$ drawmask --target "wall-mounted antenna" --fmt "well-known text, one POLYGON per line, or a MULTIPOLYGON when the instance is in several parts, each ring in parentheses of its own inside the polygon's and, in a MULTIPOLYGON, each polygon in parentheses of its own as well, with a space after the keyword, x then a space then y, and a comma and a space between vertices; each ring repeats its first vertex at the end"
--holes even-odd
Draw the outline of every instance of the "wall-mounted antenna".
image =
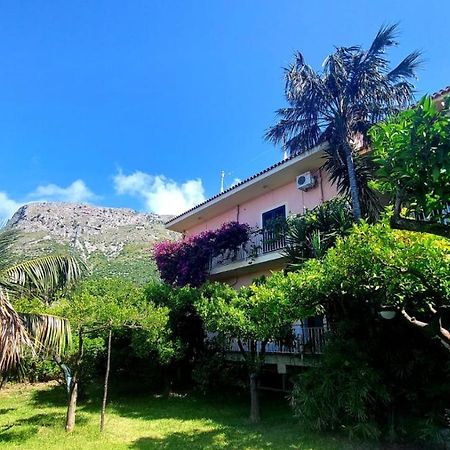
POLYGON ((221 172, 221 178, 220 189, 220 193, 223 193, 224 191, 224 182, 225 172, 223 169, 221 172))
POLYGON ((283 156, 283 160, 286 160, 288 157, 288 152, 286 144, 286 139, 284 135, 283 138, 283 142, 282 146, 283 156))

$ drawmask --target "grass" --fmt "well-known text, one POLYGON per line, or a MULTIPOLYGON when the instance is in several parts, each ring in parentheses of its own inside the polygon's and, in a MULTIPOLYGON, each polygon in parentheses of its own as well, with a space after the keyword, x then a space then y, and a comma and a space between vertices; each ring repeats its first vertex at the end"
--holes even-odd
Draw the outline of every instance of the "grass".
POLYGON ((246 398, 207 399, 192 395, 174 395, 168 396, 146 395, 124 398, 114 397, 108 406, 105 433, 99 434, 99 404, 89 402, 81 404, 78 409, 76 430, 68 436, 63 429, 66 396, 63 388, 54 384, 20 385, 7 385, 0 393, 0 448, 5 449, 17 448, 46 450, 57 449, 160 449, 181 450, 210 449, 251 450, 255 449, 280 450, 310 449, 319 450, 366 448, 371 446, 352 444, 340 437, 307 433, 294 421, 287 406, 280 398, 268 397, 263 398, 262 411, 264 415, 262 422, 256 426, 247 422, 248 408, 246 398))

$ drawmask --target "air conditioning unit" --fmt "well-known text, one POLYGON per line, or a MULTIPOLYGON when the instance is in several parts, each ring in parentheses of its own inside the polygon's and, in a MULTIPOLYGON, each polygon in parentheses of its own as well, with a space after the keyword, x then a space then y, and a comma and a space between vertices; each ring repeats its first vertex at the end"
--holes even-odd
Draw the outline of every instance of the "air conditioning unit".
POLYGON ((315 181, 316 183, 315 177, 310 173, 312 172, 306 172, 296 177, 296 181, 297 189, 304 191, 306 191, 311 188, 315 186, 315 181))

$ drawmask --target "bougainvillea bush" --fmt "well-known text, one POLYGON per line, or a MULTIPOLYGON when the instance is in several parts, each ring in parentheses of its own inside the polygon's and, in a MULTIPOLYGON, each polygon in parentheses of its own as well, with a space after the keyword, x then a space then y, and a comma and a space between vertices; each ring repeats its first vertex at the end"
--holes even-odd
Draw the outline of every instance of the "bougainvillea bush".
POLYGON ((243 224, 234 221, 225 223, 219 228, 215 230, 209 230, 182 240, 183 241, 167 241, 156 244, 154 248, 154 256, 161 278, 166 282, 175 286, 183 286, 188 285, 196 287, 201 285, 206 281, 208 265, 210 258, 218 256, 226 251, 235 251, 241 245, 249 240, 251 230, 249 224, 243 224))

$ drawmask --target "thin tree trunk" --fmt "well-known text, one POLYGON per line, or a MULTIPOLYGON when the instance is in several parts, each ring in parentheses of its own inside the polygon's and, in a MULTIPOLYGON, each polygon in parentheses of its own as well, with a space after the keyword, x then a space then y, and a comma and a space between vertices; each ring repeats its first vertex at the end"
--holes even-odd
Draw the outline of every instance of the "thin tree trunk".
POLYGON ((1 390, 7 381, 8 380, 8 376, 6 375, 4 375, 0 377, 0 390, 1 390))
POLYGON ((259 399, 257 387, 257 373, 254 372, 249 374, 250 384, 250 397, 251 401, 250 418, 250 423, 258 423, 260 420, 260 412, 259 399))
POLYGON ((405 218, 399 216, 394 214, 392 217, 390 222, 391 228, 395 229, 418 232, 426 233, 435 235, 443 237, 450 239, 450 226, 445 224, 429 222, 424 221, 405 218))
POLYGON ((358 185, 355 168, 352 149, 349 144, 344 144, 346 158, 346 162, 348 175, 351 198, 352 204, 352 208, 355 221, 359 221, 362 217, 358 185))
POLYGON ((72 432, 75 426, 76 414, 77 399, 78 389, 78 380, 74 377, 72 380, 69 396, 68 409, 67 408, 66 421, 65 428, 66 432, 72 432))
POLYGON ((390 224, 393 229, 397 229, 411 231, 428 233, 444 237, 450 239, 450 227, 448 224, 440 223, 428 222, 416 219, 412 219, 401 217, 403 193, 399 190, 397 190, 394 205, 394 213, 390 220, 390 224))
POLYGON ((111 352, 112 330, 110 327, 109 332, 108 339, 107 358, 107 362, 105 376, 104 387, 104 391, 101 411, 100 430, 102 432, 104 431, 105 417, 107 399, 108 391, 108 385, 110 369, 111 352))
POLYGON ((66 417, 66 421, 65 428, 66 432, 72 432, 75 426, 76 414, 77 399, 78 391, 78 376, 79 368, 83 355, 84 346, 83 337, 83 331, 81 328, 79 331, 79 346, 78 353, 75 365, 74 373, 73 373, 70 385, 68 405, 66 417))

